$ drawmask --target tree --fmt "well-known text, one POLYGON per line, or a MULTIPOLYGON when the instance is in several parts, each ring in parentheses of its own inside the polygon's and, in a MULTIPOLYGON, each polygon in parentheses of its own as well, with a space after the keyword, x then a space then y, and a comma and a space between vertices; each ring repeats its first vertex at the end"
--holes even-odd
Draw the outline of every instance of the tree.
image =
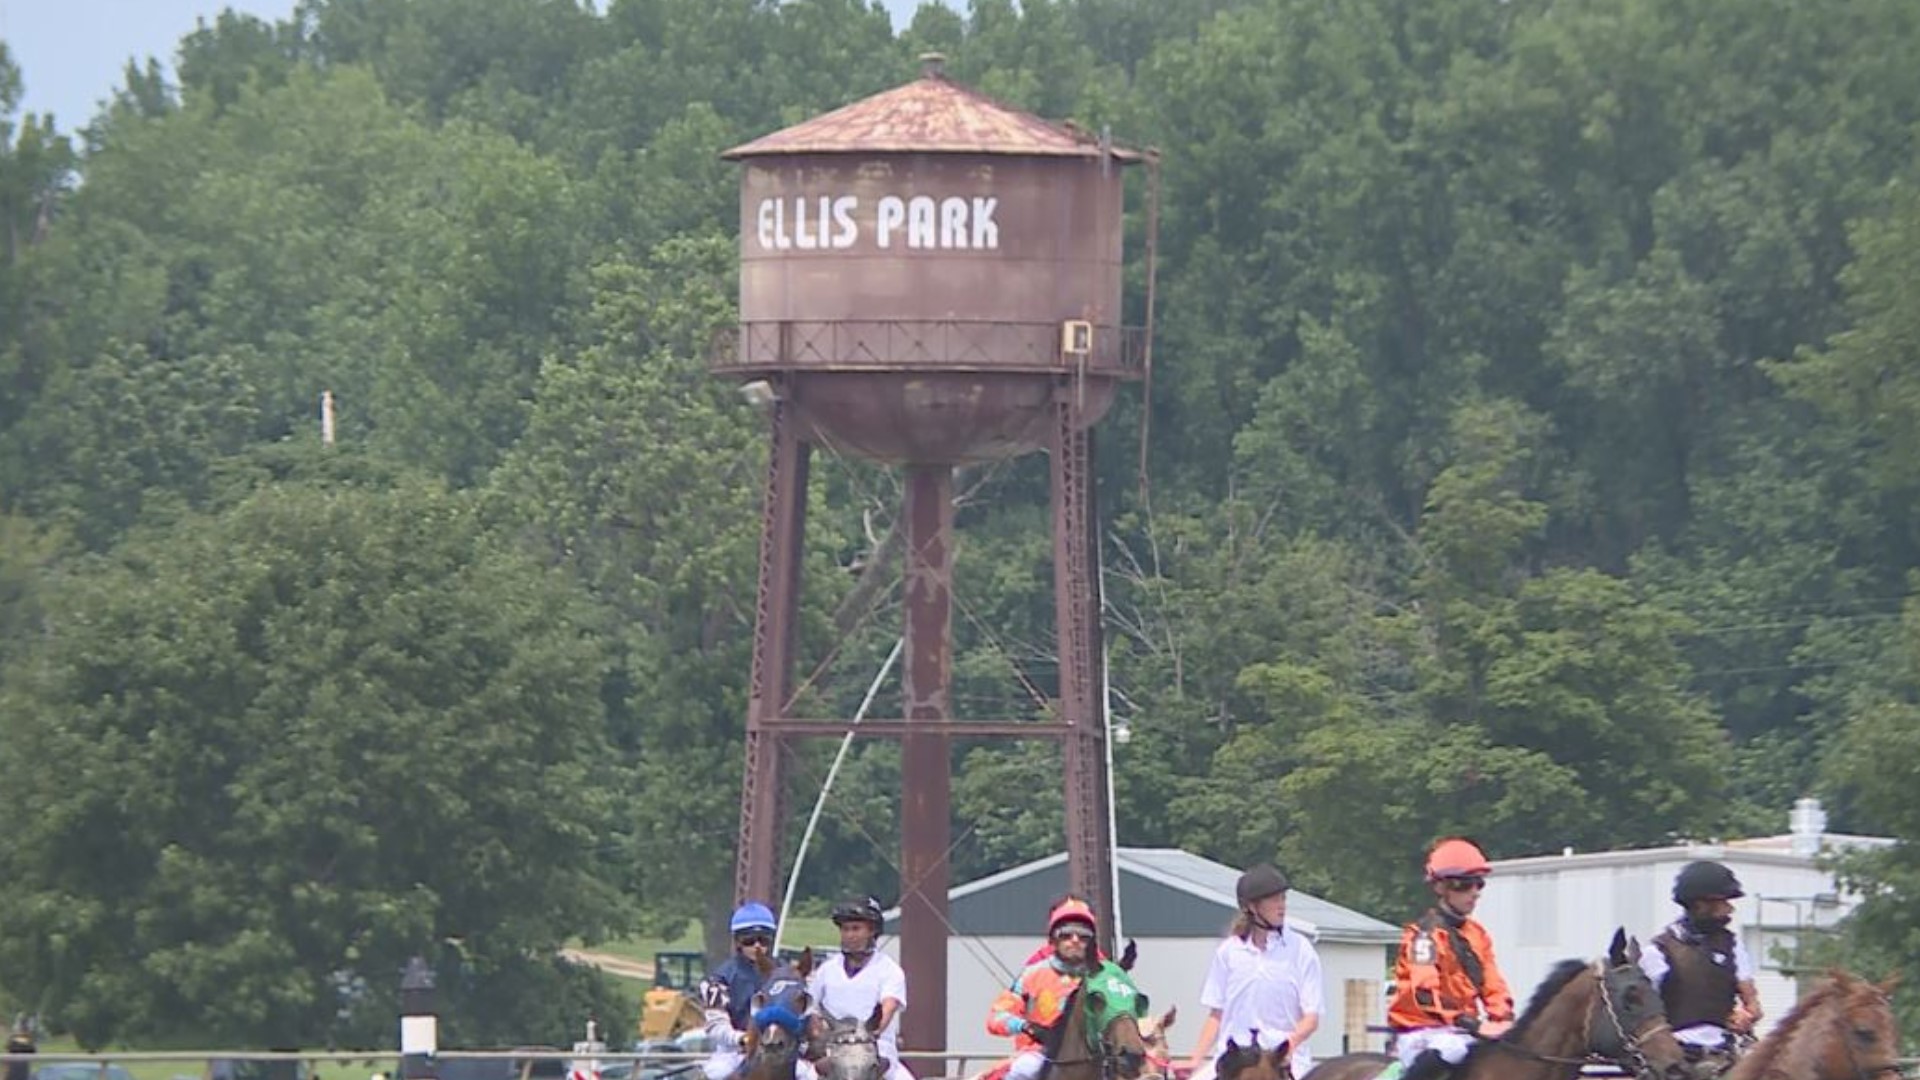
POLYGON ((0 956, 11 992, 54 1017, 89 1047, 112 1041, 320 1043, 375 1040, 393 1016, 394 973, 417 951, 463 974, 442 1001, 452 1039, 521 1040, 533 1033, 490 1026, 513 1011, 550 1016, 521 974, 573 936, 599 937, 620 920, 623 904, 607 880, 600 840, 611 804, 601 692, 607 659, 576 590, 488 534, 472 500, 415 481, 387 491, 309 483, 263 491, 225 513, 139 534, 50 587, 45 628, 6 679, 1 781, 18 813, 0 845, 12 900, 0 914, 0 956), (342 999, 340 985, 365 985, 365 998, 342 999))

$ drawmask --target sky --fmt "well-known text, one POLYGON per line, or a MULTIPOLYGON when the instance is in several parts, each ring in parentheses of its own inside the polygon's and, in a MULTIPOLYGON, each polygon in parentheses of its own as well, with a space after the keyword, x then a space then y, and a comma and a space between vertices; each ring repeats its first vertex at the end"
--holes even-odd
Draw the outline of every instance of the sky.
MULTIPOLYGON (((171 77, 174 49, 180 39, 195 28, 197 18, 211 19, 226 7, 274 21, 290 16, 296 0, 0 0, 0 40, 5 40, 24 77, 25 91, 21 112, 53 113, 58 129, 71 132, 86 124, 119 83, 128 59, 159 58, 171 77)), ((897 30, 906 25, 920 0, 883 0, 897 30)), ((948 0, 948 4, 964 11, 966 3, 948 0)))

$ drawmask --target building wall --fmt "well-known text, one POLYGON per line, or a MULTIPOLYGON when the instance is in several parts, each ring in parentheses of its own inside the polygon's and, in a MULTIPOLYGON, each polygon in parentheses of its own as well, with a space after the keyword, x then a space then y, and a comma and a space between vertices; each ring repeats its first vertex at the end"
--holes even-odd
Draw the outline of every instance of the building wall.
POLYGON ((1832 876, 1803 861, 1744 858, 1737 852, 1667 851, 1644 862, 1546 866, 1535 869, 1497 866, 1477 913, 1494 937, 1497 955, 1522 1007, 1554 963, 1569 958, 1601 957, 1616 927, 1623 926, 1643 943, 1680 914, 1671 897, 1672 882, 1679 869, 1694 858, 1715 858, 1732 868, 1748 894, 1735 903, 1734 925, 1760 971, 1756 980, 1763 1006, 1762 1033, 1790 1010, 1799 993, 1793 974, 1782 970, 1781 950, 1791 950, 1798 926, 1830 926, 1854 905, 1853 897, 1838 897, 1838 903, 1815 903, 1814 896, 1836 894, 1832 876))
MULTIPOLYGON (((1038 934, 1020 937, 968 937, 948 940, 947 1040, 951 1049, 974 1057, 956 1065, 956 1075, 966 1075, 1010 1053, 1011 1041, 987 1034, 985 1024, 989 1006, 1043 939, 1038 934)), ((1315 945, 1321 957, 1326 1011, 1311 1047, 1317 1058, 1341 1054, 1344 1034, 1384 1022, 1383 994, 1390 953, 1385 946, 1322 942, 1315 945), (1345 1008, 1352 982, 1371 1004, 1370 1013, 1350 1020, 1345 1008)), ((1156 1015, 1176 1007, 1177 1016, 1170 1040, 1176 1063, 1185 1063, 1205 1015, 1199 1003, 1200 988, 1219 938, 1137 938, 1139 953, 1133 975, 1156 1015)), ((884 947, 897 956, 897 940, 889 938, 884 947)), ((1381 1046, 1376 1035, 1370 1048, 1381 1046)))

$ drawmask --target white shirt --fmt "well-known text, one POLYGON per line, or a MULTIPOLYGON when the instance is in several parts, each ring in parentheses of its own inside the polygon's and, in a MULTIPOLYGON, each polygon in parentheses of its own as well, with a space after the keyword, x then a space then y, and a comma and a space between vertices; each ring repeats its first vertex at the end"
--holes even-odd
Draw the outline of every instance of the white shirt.
MULTIPOLYGON (((1248 1045, 1256 1036, 1263 1047, 1275 1047, 1280 1039, 1294 1032, 1307 1014, 1323 1014, 1321 962, 1311 943, 1296 931, 1268 932, 1266 947, 1258 948, 1249 941, 1232 935, 1220 943, 1211 962, 1201 992, 1201 1006, 1221 1011, 1221 1024, 1210 1056, 1218 1057, 1230 1036, 1238 1045, 1248 1045)), ((1295 1046, 1291 1056, 1294 1075, 1301 1078, 1312 1068, 1312 1056, 1304 1044, 1295 1046)))
MULTIPOLYGON (((1716 1047, 1722 1044, 1726 1033, 1724 1026, 1710 1023, 1702 1023, 1673 1031, 1675 1038, 1681 1042, 1704 1047, 1716 1047)), ((1651 943, 1642 948, 1640 966, 1658 990, 1671 968, 1666 952, 1656 944, 1651 943)), ((1736 932, 1732 951, 1736 981, 1744 982, 1754 980, 1754 969, 1750 955, 1736 932)), ((1683 920, 1670 925, 1677 936, 1689 936, 1683 920)))
POLYGON ((907 1005, 906 981, 903 970, 895 959, 876 948, 856 975, 848 976, 843 955, 835 954, 817 967, 808 978, 808 989, 817 1010, 833 1017, 866 1020, 882 999, 893 998, 900 1002, 900 1007, 878 1037, 877 1050, 891 1060, 898 1060, 897 1040, 900 1015, 907 1005))

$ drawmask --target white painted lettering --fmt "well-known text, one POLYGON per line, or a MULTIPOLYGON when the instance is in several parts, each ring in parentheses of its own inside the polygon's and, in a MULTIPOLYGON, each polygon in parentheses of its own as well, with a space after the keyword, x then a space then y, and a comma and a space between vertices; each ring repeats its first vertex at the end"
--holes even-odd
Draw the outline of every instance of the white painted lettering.
POLYGON ((772 234, 773 230, 773 215, 775 211, 775 201, 763 199, 758 206, 757 215, 757 236, 760 246, 763 250, 770 249, 774 246, 772 234))
POLYGON ((945 249, 966 249, 968 245, 967 219, 968 203, 966 199, 958 197, 948 197, 940 202, 940 246, 945 249))
POLYGON ((776 200, 774 216, 774 232, 775 248, 781 250, 789 249, 792 245, 791 240, 785 229, 784 200, 776 200))
POLYGON ((807 231, 807 209, 806 198, 795 198, 795 230, 794 234, 795 246, 802 250, 812 250, 817 246, 815 237, 807 231))
POLYGON ((876 240, 878 246, 883 249, 891 247, 892 233, 904 224, 906 215, 905 202, 896 196, 885 196, 877 203, 876 240))
POLYGON ((858 230, 853 215, 858 205, 858 198, 851 196, 842 196, 832 201, 831 212, 835 227, 835 231, 832 237, 832 246, 837 249, 845 249, 853 246, 858 236, 858 230))
POLYGON ((972 234, 972 247, 976 249, 996 250, 998 246, 998 235, 997 224, 992 217, 997 205, 997 197, 973 197, 971 218, 972 234))
POLYGON ((908 244, 910 248, 933 248, 935 244, 936 205, 933 199, 927 196, 915 196, 908 203, 908 244))

